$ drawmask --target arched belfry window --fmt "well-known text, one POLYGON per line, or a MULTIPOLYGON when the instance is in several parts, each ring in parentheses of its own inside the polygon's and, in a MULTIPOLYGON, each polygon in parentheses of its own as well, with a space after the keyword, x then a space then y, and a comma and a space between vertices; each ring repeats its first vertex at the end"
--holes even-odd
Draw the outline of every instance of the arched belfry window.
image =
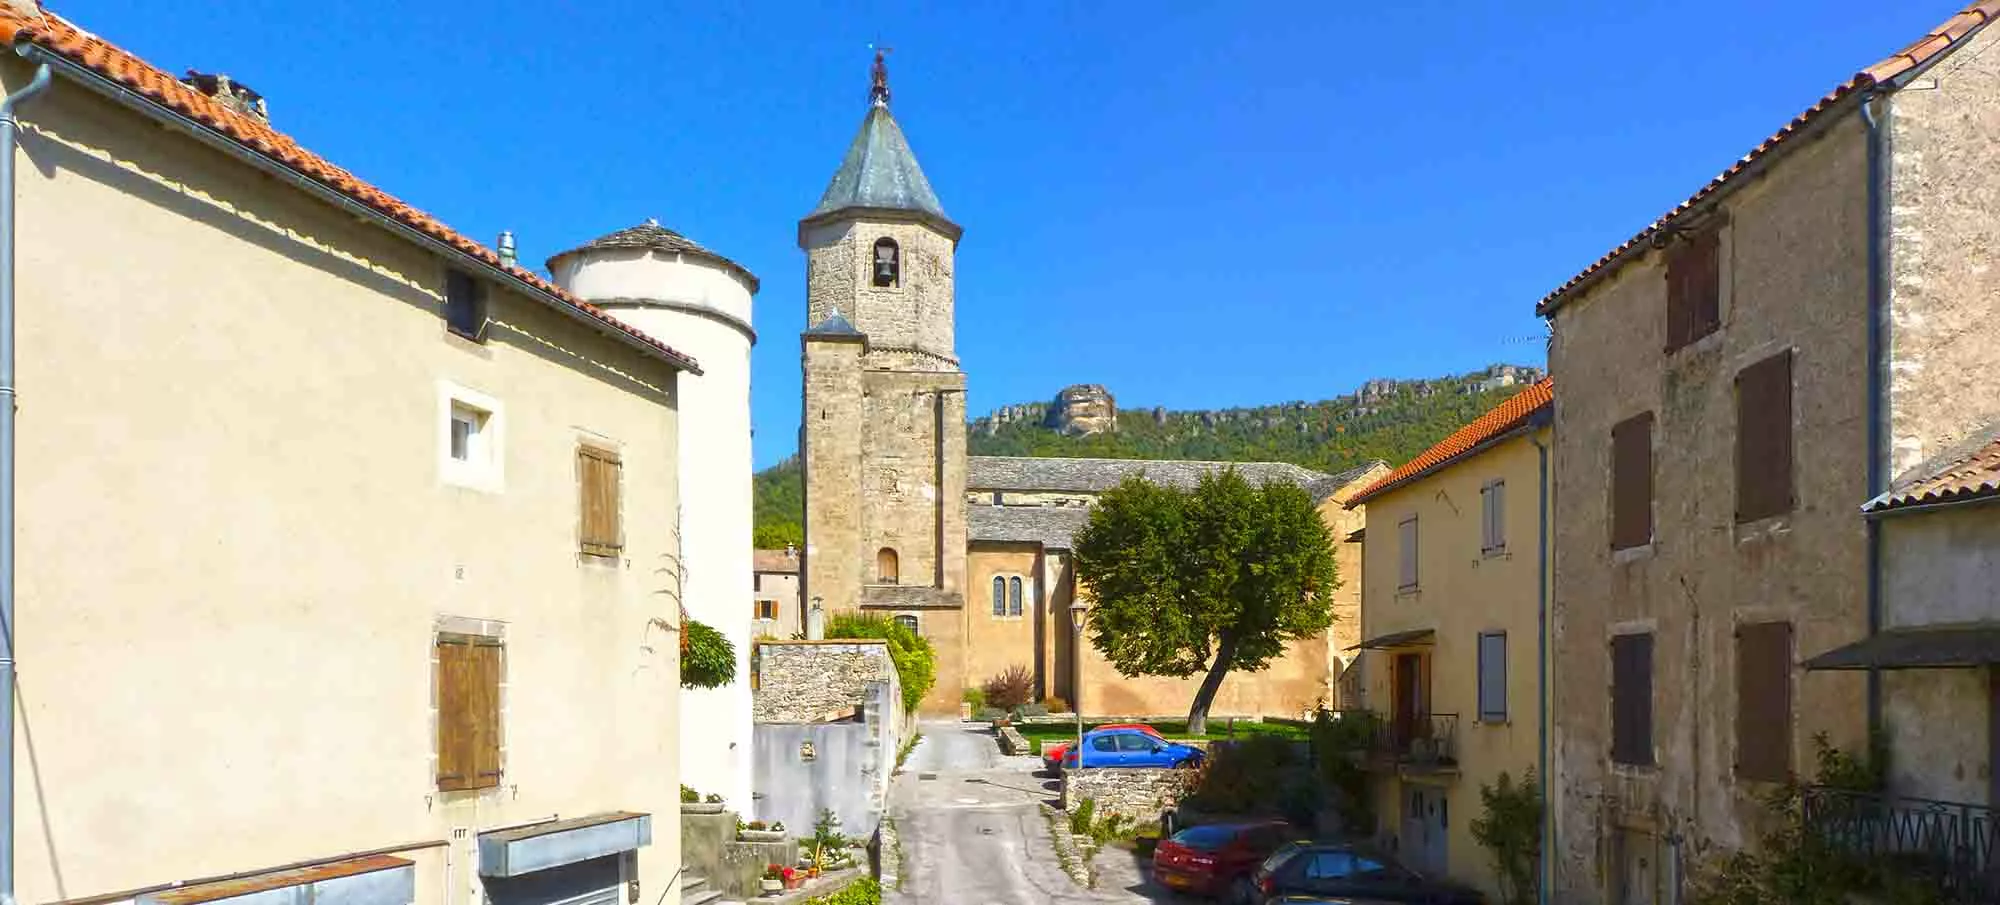
POLYGON ((899 584, 899 564, 897 552, 892 548, 884 547, 877 554, 877 566, 878 584, 899 584))
POLYGON ((877 287, 894 287, 900 285, 900 250, 898 245, 892 238, 882 237, 875 242, 873 248, 873 285, 877 287))
POLYGON ((1005 578, 996 576, 992 581, 992 616, 1005 616, 1007 612, 1007 588, 1005 578))

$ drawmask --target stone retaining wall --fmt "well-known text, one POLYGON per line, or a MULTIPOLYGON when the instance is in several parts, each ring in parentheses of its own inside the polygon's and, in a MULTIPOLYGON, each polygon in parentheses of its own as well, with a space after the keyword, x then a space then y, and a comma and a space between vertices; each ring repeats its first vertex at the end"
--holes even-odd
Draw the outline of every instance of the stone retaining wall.
POLYGON ((1087 799, 1095 800, 1096 815, 1119 814, 1143 824, 1157 824, 1163 811, 1176 807, 1192 774, 1190 770, 1171 768, 1101 767, 1065 771, 1062 782, 1062 804, 1065 812, 1073 812, 1087 799))
POLYGON ((763 640, 756 644, 753 719, 759 723, 815 723, 847 718, 864 704, 869 683, 888 682, 900 702, 897 676, 884 640, 855 640, 799 642, 763 640))

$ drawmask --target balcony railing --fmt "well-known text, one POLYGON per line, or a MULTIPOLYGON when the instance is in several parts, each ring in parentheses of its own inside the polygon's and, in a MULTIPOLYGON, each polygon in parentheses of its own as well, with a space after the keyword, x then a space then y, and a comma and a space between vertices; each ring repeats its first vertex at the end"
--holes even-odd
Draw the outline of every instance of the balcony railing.
POLYGON ((1401 719, 1376 711, 1340 711, 1339 719, 1357 721, 1356 725, 1364 727, 1359 732, 1369 759, 1379 765, 1423 769, 1454 769, 1457 765, 1456 742, 1457 714, 1433 713, 1421 717, 1401 719))
POLYGON ((1804 792, 1803 813, 1807 824, 1819 838, 1833 847, 1880 862, 1893 871, 1926 879, 1937 885, 1953 903, 2000 903, 2000 816, 1993 808, 1972 804, 1900 797, 1815 787, 1804 792))

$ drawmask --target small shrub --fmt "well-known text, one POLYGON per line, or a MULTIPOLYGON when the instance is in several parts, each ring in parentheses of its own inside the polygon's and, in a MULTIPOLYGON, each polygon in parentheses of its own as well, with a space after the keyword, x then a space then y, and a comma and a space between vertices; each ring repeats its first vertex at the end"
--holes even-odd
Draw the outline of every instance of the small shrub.
POLYGON ((680 799, 682 803, 698 803, 701 799, 700 795, 695 789, 683 783, 680 787, 680 799))
POLYGON ((1034 683, 1031 671, 1024 666, 1015 665, 986 681, 982 689, 987 703, 1002 710, 1014 710, 1032 700, 1034 683))
POLYGON ((711 793, 705 796, 704 801, 711 804, 719 804, 724 803, 725 799, 719 794, 715 793, 711 793))
POLYGON ((1035 717, 1046 716, 1049 712, 1045 706, 1037 702, 1038 703, 1030 703, 1017 708, 1014 713, 1018 717, 1035 717))
POLYGON ((682 622, 682 637, 685 643, 681 663, 681 684, 683 688, 700 689, 712 689, 730 684, 735 679, 735 651, 730 641, 714 628, 692 619, 684 618, 682 622))
POLYGON ((1543 816, 1538 780, 1533 767, 1528 767, 1519 784, 1504 770, 1493 785, 1481 784, 1480 795, 1484 812, 1469 825, 1474 839, 1489 852, 1504 905, 1524 905, 1537 899, 1541 828, 1543 816))
POLYGON ((987 709, 988 705, 984 691, 978 688, 965 688, 962 694, 962 701, 969 706, 972 712, 978 713, 987 709))
POLYGON ((1059 697, 1051 696, 1043 699, 1040 703, 1046 713, 1065 713, 1069 712, 1069 704, 1059 697))
POLYGON ((1087 835, 1091 829, 1095 808, 1095 799, 1086 798, 1080 803, 1075 811, 1070 814, 1070 829, 1073 835, 1087 835))
POLYGON ((1235 743, 1213 747, 1189 799, 1191 804, 1204 811, 1247 814, 1284 812, 1299 796, 1297 775, 1302 768, 1290 740, 1276 735, 1250 734, 1235 743))
POLYGON ((928 638, 922 637, 901 623, 872 614, 843 613, 833 617, 825 633, 825 638, 866 639, 886 640, 890 657, 897 671, 905 709, 913 713, 936 682, 935 650, 928 638))

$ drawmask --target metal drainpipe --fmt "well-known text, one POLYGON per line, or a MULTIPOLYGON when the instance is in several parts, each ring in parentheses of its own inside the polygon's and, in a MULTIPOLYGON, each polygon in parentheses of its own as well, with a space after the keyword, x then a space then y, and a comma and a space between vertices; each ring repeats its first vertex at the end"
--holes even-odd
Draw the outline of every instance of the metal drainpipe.
POLYGON ((1549 447, 1537 436, 1529 434, 1538 452, 1539 479, 1538 484, 1538 676, 1538 774, 1542 812, 1540 840, 1541 856, 1538 860, 1537 903, 1547 905, 1551 901, 1554 849, 1554 814, 1550 804, 1551 777, 1549 771, 1548 641, 1550 597, 1548 532, 1549 528, 1550 488, 1549 447))
MULTIPOLYGON (((1889 138, 1872 106, 1877 96, 1871 93, 1860 98, 1859 109, 1867 130, 1867 308, 1867 498, 1872 499, 1884 492, 1887 432, 1882 422, 1886 410, 1883 371, 1886 358, 1883 318, 1886 312, 1886 270, 1883 259, 1888 192, 1884 183, 1883 163, 1889 138)), ((1881 568, 1881 533, 1879 519, 1864 519, 1866 538, 1866 607, 1867 635, 1873 636, 1880 630, 1882 610, 1881 568)), ((1881 727, 1881 677, 1878 669, 1870 668, 1867 673, 1866 702, 1870 746, 1881 727)))
POLYGON ((11 905, 15 901, 14 842, 14 748, 15 654, 14 649, 15 473, 15 166, 18 125, 14 113, 19 106, 48 88, 51 78, 50 66, 41 64, 25 88, 0 100, 0 905, 11 905))

